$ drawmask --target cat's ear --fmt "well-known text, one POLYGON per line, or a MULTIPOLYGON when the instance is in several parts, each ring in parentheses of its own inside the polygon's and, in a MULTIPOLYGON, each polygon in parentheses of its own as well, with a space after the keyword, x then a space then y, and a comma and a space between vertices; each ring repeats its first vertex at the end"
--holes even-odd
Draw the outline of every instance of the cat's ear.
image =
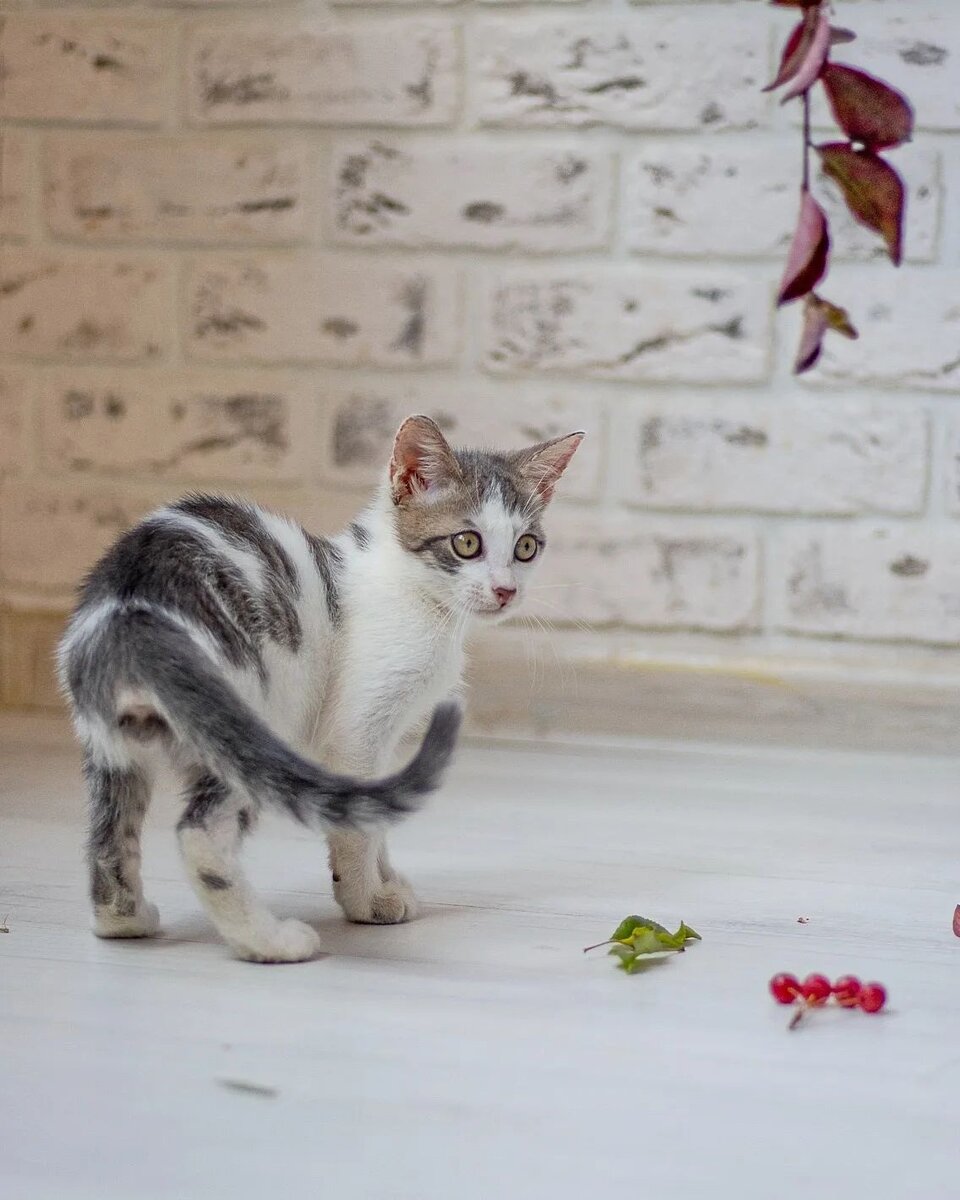
POLYGON ((539 496, 544 506, 551 500, 556 483, 565 470, 584 437, 584 431, 578 431, 528 448, 514 455, 513 459, 528 487, 539 496))
POLYGON ((418 415, 407 418, 400 427, 395 438, 389 469, 391 491, 395 504, 400 504, 412 496, 431 492, 462 481, 462 474, 456 458, 438 425, 426 416, 418 415))

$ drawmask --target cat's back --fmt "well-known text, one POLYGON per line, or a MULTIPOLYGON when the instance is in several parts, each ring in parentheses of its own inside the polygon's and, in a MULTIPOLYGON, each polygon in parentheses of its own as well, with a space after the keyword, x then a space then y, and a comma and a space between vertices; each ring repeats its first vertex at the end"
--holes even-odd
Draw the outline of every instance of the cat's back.
POLYGON ((145 605, 162 609, 201 631, 232 667, 253 669, 262 676, 267 669, 265 655, 277 650, 295 656, 337 624, 340 554, 333 543, 306 533, 297 524, 252 504, 226 496, 193 494, 153 512, 123 534, 96 564, 81 588, 77 619, 120 606, 145 605))

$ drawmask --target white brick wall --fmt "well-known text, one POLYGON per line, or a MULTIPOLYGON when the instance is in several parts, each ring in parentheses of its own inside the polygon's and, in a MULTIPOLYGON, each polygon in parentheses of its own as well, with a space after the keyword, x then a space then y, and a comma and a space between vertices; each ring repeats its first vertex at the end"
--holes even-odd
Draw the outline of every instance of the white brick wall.
POLYGON ((268 136, 188 135, 135 137, 125 134, 70 134, 48 137, 44 148, 45 212, 51 233, 64 239, 95 241, 239 243, 302 241, 310 232, 312 151, 303 137, 268 136))
POLYGON ((457 36, 452 24, 414 20, 333 27, 324 19, 282 14, 279 21, 234 21, 224 14, 196 29, 190 39, 186 63, 190 117, 196 124, 283 124, 426 126, 451 123, 458 107, 457 36))
POLYGON ((772 301, 794 215, 799 160, 795 114, 760 93, 791 15, 754 0, 339 0, 105 0, 2 2, 0 53, 0 602, 64 604, 72 584, 119 528, 165 496, 196 485, 250 492, 322 528, 340 524, 375 478, 397 421, 412 409, 432 413, 456 439, 513 445, 580 427, 589 432, 556 504, 537 614, 561 625, 595 624, 597 652, 695 632, 764 653, 807 655, 825 637, 853 643, 864 661, 885 641, 960 645, 960 104, 952 73, 960 54, 960 11, 928 0, 919 9, 877 0, 837 0, 838 17, 861 35, 841 56, 888 78, 916 100, 919 132, 897 158, 911 186, 906 267, 894 274, 871 237, 830 197, 835 259, 827 294, 850 307, 862 338, 829 344, 821 369, 801 383, 788 373, 798 314, 773 315, 772 301))

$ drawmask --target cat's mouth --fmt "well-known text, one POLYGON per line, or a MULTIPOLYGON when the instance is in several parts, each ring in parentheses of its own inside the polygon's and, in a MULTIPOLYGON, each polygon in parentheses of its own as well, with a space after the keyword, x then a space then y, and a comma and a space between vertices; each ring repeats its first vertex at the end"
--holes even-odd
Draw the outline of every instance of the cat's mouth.
POLYGON ((512 605, 503 606, 495 605, 486 605, 474 609, 475 614, 489 621, 496 621, 514 615, 515 607, 512 605))

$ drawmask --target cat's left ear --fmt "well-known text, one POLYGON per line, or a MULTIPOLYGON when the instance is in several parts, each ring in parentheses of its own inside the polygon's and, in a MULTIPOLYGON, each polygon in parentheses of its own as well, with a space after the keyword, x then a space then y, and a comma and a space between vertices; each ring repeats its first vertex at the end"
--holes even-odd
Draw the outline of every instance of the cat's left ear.
POLYGON ((462 473, 456 458, 438 425, 425 415, 407 417, 396 434, 389 470, 391 490, 394 503, 398 505, 413 496, 425 494, 462 481, 462 473))
POLYGON ((513 459, 528 486, 538 495, 545 506, 551 500, 557 482, 565 470, 585 435, 582 430, 528 448, 514 455, 513 459))

